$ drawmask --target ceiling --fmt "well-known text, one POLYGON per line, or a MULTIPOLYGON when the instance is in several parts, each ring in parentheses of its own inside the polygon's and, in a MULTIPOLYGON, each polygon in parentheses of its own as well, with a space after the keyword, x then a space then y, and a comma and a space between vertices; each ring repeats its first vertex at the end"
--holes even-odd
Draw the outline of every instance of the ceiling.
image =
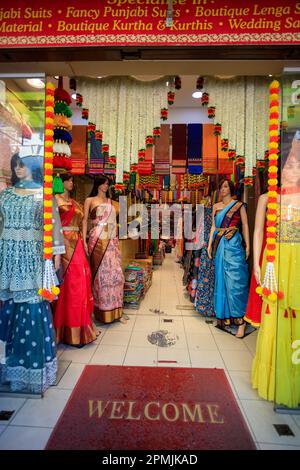
MULTIPOLYGON (((24 74, 43 73, 51 77, 58 75, 66 77, 86 76, 91 77, 114 75, 130 75, 140 79, 154 79, 159 76, 174 75, 180 75, 182 83, 182 88, 176 92, 174 107, 196 108, 200 105, 199 99, 193 99, 191 95, 195 88, 197 76, 202 75, 234 76, 241 75, 268 75, 278 76, 282 74, 285 67, 300 68, 300 46, 241 46, 165 47, 149 47, 93 47, 18 49, 0 49, 0 73, 24 74)), ((68 89, 68 80, 64 79, 64 86, 68 89)))
POLYGON ((122 75, 163 75, 167 74, 182 75, 213 75, 217 74, 230 75, 256 75, 281 74, 284 67, 300 66, 300 46, 288 46, 211 46, 155 47, 151 46, 141 47, 78 47, 44 48, 28 49, 24 48, 14 49, 0 49, 0 73, 11 72, 17 73, 28 72, 44 72, 49 75, 77 76, 122 75))

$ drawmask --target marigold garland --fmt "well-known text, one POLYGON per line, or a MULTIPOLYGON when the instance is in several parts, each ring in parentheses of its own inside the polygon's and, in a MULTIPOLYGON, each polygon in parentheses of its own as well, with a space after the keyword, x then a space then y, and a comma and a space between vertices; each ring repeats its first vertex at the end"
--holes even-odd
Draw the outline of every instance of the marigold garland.
POLYGON ((278 181, 277 176, 278 172, 279 136, 279 101, 280 85, 278 81, 274 80, 270 86, 270 99, 269 122, 269 149, 267 157, 269 158, 268 179, 268 195, 266 233, 266 243, 267 265, 262 285, 257 287, 256 292, 261 295, 265 296, 270 302, 283 298, 283 292, 278 291, 274 262, 276 258, 277 213, 278 205, 277 199, 278 181))
POLYGON ((53 301, 59 292, 59 288, 55 286, 53 281, 55 277, 52 261, 53 251, 53 236, 52 232, 53 228, 52 222, 53 198, 53 191, 52 187, 53 175, 53 156, 54 126, 54 97, 55 87, 52 83, 48 82, 46 86, 46 101, 47 105, 45 125, 46 126, 45 137, 45 147, 44 166, 45 170, 44 177, 44 200, 43 204, 44 208, 43 219, 43 257, 45 261, 43 280, 43 287, 38 291, 39 295, 49 301, 53 301))

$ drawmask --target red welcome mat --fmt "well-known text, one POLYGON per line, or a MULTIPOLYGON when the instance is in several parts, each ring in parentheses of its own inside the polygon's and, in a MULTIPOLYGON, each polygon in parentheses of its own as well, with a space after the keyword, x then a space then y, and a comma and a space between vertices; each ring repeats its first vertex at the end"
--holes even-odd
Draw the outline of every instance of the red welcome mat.
POLYGON ((47 449, 56 450, 166 450, 239 449, 255 449, 255 446, 223 370, 217 369, 105 366, 86 366, 47 444, 47 449))

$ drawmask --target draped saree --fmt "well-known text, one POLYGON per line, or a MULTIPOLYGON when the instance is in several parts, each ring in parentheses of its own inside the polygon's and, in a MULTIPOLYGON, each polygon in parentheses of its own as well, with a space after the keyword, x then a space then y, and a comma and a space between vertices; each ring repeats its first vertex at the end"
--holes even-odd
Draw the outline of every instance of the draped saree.
POLYGON ((63 342, 72 345, 81 345, 90 343, 96 339, 96 331, 91 318, 93 311, 93 300, 91 286, 91 275, 80 232, 80 230, 83 214, 82 207, 75 201, 71 198, 71 205, 63 205, 59 206, 60 215, 63 231, 66 253, 62 255, 62 271, 63 281, 60 287, 60 292, 58 300, 54 306, 54 324, 56 331, 56 335, 57 343, 63 342))
POLYGON ((217 319, 221 321, 223 325, 236 324, 242 324, 247 305, 248 291, 248 267, 246 261, 245 250, 242 244, 242 237, 239 231, 241 224, 240 210, 244 203, 235 200, 215 214, 215 230, 213 236, 213 253, 215 261, 215 278, 214 305, 217 319))
POLYGON ((119 205, 114 201, 109 200, 108 204, 102 204, 92 209, 90 213, 90 218, 93 225, 89 233, 89 240, 88 249, 90 257, 90 263, 92 274, 92 287, 95 305, 94 310, 94 316, 96 320, 105 323, 110 323, 122 317, 123 311, 123 300, 124 278, 121 261, 121 256, 117 231, 117 224, 116 218, 119 212, 119 205))

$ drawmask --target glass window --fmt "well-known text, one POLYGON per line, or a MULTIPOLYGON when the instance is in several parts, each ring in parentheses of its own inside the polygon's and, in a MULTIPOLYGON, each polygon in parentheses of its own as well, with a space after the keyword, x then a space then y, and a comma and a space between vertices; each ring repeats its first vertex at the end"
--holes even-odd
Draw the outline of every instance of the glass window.
POLYGON ((7 391, 19 393, 41 394, 56 375, 56 354, 50 305, 38 295, 38 289, 42 287, 43 273, 43 170, 45 103, 45 76, 27 77, 0 75, 0 263, 0 391, 7 391))

